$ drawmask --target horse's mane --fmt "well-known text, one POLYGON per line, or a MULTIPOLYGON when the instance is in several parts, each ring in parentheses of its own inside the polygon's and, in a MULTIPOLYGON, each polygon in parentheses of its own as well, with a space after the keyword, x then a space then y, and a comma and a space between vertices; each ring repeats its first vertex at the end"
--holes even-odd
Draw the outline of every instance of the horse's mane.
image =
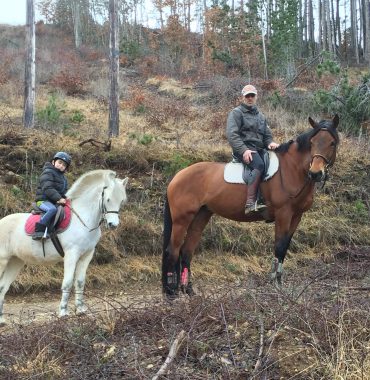
MULTIPOLYGON (((316 135, 319 131, 323 129, 328 130, 335 139, 339 144, 339 135, 336 129, 331 125, 333 124, 331 120, 321 120, 316 127, 302 133, 295 139, 298 144, 298 151, 305 151, 310 149, 310 141, 312 137, 316 135)), ((290 140, 282 144, 276 149, 276 152, 284 153, 287 152, 290 146, 295 140, 290 140)))
POLYGON ((67 193, 68 198, 72 199, 77 198, 82 195, 85 191, 93 185, 100 182, 104 182, 106 177, 109 173, 114 173, 113 171, 100 169, 101 170, 96 170, 90 171, 84 174, 77 179, 73 184, 67 193))

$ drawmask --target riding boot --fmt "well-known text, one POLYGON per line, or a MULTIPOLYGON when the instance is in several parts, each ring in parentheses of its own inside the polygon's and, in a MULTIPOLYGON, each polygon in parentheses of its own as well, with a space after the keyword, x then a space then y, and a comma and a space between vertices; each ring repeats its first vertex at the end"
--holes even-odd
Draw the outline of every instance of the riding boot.
POLYGON ((35 231, 32 236, 32 239, 35 240, 41 240, 43 237, 45 233, 46 228, 47 226, 45 224, 41 223, 36 223, 35 227, 35 231))
POLYGON ((248 186, 248 190, 247 199, 245 207, 245 214, 247 214, 252 211, 256 211, 257 207, 256 200, 259 186, 261 181, 261 176, 262 178, 261 172, 257 169, 253 169, 256 173, 255 179, 254 179, 253 183, 248 186))

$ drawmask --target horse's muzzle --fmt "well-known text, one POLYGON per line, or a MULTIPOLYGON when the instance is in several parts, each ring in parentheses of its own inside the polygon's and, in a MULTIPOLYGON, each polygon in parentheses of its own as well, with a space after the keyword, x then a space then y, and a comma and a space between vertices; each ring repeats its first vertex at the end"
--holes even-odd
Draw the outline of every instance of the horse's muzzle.
POLYGON ((319 182, 323 181, 326 177, 325 171, 321 170, 317 172, 315 172, 309 171, 308 174, 309 178, 315 182, 319 182))

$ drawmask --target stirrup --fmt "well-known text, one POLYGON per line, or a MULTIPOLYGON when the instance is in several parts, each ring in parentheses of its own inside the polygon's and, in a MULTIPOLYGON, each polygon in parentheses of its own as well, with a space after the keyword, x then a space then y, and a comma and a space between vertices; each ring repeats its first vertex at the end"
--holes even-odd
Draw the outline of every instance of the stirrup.
POLYGON ((257 211, 257 201, 254 202, 250 204, 247 203, 245 206, 245 214, 247 214, 254 211, 257 211))
POLYGON ((44 236, 44 233, 42 232, 36 232, 32 235, 32 239, 35 240, 42 240, 44 236))

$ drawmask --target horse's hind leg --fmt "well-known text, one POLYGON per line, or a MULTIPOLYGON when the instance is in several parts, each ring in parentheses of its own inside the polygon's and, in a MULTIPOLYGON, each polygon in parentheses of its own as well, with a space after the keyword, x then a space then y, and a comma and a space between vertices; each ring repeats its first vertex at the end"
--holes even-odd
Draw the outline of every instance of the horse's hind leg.
POLYGON ((12 282, 13 282, 24 265, 23 261, 16 257, 12 257, 8 260, 0 259, 0 325, 5 323, 5 320, 3 314, 4 297, 8 290, 12 282))
POLYGON ((82 314, 86 312, 87 308, 84 302, 84 290, 86 274, 87 269, 90 262, 93 256, 95 249, 89 251, 82 256, 79 260, 76 267, 75 276, 75 280, 74 284, 75 288, 75 296, 76 314, 82 314))
POLYGON ((208 223, 213 213, 204 205, 198 212, 194 218, 190 226, 184 242, 180 250, 181 258, 181 271, 180 282, 181 290, 191 296, 195 294, 192 286, 190 265, 192 260, 193 254, 198 245, 201 238, 202 233, 204 229, 208 223))
POLYGON ((62 317, 68 315, 68 302, 72 286, 76 267, 79 256, 76 252, 66 252, 64 259, 64 276, 62 284, 62 295, 59 310, 59 316, 62 317))

